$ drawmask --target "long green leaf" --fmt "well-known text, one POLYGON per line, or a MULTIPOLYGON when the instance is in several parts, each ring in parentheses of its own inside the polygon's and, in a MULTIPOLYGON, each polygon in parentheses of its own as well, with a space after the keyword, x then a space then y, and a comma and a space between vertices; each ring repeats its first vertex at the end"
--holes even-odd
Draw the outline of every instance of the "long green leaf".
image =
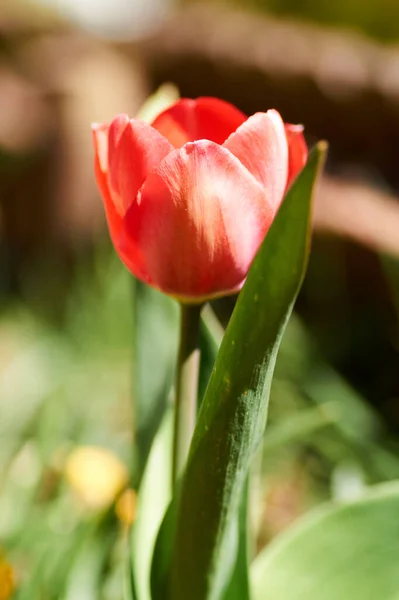
POLYGON ((151 561, 158 530, 171 497, 171 461, 173 418, 172 412, 167 410, 162 425, 155 438, 139 491, 138 515, 132 531, 132 537, 131 554, 135 596, 140 600, 150 600, 150 571, 151 561))
POLYGON ((398 566, 399 544, 398 516, 399 512, 399 482, 377 485, 362 499, 352 503, 315 510, 294 527, 278 538, 258 556, 251 571, 252 590, 254 600, 335 600, 339 599, 362 600, 399 600, 399 570, 398 566))
POLYGON ((134 285, 134 340, 133 373, 134 412, 137 456, 136 461, 136 483, 140 480, 155 434, 160 424, 166 408, 167 398, 172 384, 177 348, 177 337, 178 307, 176 302, 155 290, 135 280, 134 285))
MULTIPOLYGON (((150 573, 151 559, 158 530, 171 496, 171 455, 173 420, 171 412, 167 410, 160 428, 154 440, 139 491, 139 506, 138 515, 132 533, 131 557, 134 597, 138 600, 150 600, 150 573)), ((208 380, 215 361, 220 341, 217 326, 213 321, 214 317, 210 309, 204 312, 204 317, 201 324, 200 340, 201 352, 200 382, 199 396, 203 395, 204 382, 208 380)))
MULTIPOLYGON (((170 597, 174 600, 219 600, 224 593, 236 561, 237 545, 237 511, 252 458, 266 425, 269 392, 276 357, 282 335, 304 275, 309 249, 311 197, 316 177, 324 155, 324 145, 319 145, 311 154, 307 165, 289 191, 269 232, 253 263, 225 334, 201 408, 190 451, 189 459, 178 499, 177 524, 170 576, 170 597)), ((153 584, 157 582, 156 569, 152 575, 153 584)), ((162 598, 166 597, 165 585, 162 598)))
POLYGON ((249 574, 248 569, 248 496, 249 488, 248 483, 245 485, 241 502, 238 513, 237 550, 236 560, 231 577, 223 596, 223 600, 250 600, 249 574))

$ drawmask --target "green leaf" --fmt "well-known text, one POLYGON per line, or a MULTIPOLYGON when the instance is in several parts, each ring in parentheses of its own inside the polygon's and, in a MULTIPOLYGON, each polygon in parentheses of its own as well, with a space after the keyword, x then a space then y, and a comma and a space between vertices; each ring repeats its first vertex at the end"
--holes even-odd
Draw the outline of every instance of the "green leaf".
POLYGON ((132 541, 131 550, 134 592, 138 600, 150 600, 150 576, 151 562, 159 527, 171 498, 171 468, 173 417, 172 410, 168 410, 161 427, 155 439, 141 484, 139 492, 138 507, 138 515, 132 531, 132 541))
POLYGON ((230 581, 223 596, 223 600, 250 600, 250 594, 248 564, 248 479, 247 483, 244 487, 243 495, 238 514, 238 520, 237 539, 238 545, 235 565, 232 574, 230 581))
MULTIPOLYGON (((237 512, 253 455, 263 434, 266 423, 269 391, 277 353, 282 335, 304 275, 309 251, 311 195, 316 177, 324 155, 324 145, 319 145, 311 154, 307 165, 289 191, 254 261, 226 331, 200 411, 179 496, 173 502, 178 504, 176 533, 170 573, 170 597, 174 600, 218 600, 222 598, 232 574, 236 560, 237 512)), ((157 580, 157 573, 153 571, 153 582, 157 580)), ((166 598, 166 589, 164 585, 162 599, 166 598)))
MULTIPOLYGON (((163 520, 159 534, 157 539, 151 576, 151 583, 152 597, 164 598, 168 577, 168 570, 170 566, 170 559, 175 531, 177 515, 177 503, 172 503, 169 507, 163 520)), ((206 306, 202 312, 200 334, 201 361, 200 370, 199 393, 199 398, 202 399, 206 386, 211 374, 223 334, 223 330, 217 318, 210 307, 206 306)), ((138 600, 142 600, 140 596, 138 600)))
POLYGON ((175 537, 178 512, 178 502, 172 501, 169 505, 162 522, 156 542, 154 550, 153 559, 151 567, 151 596, 152 600, 170 600, 170 564, 174 541, 175 537))
MULTIPOLYGON (((150 600, 150 575, 151 561, 158 530, 171 497, 171 455, 173 427, 173 418, 172 411, 170 410, 165 413, 164 421, 155 438, 139 490, 139 512, 132 533, 132 572, 134 595, 138 600, 150 600)), ((203 390, 213 367, 219 346, 220 335, 211 310, 204 312, 200 335, 201 355, 200 378, 203 390)), ((200 396, 204 395, 200 384, 200 396)), ((166 550, 169 552, 169 543, 166 550)), ((159 552, 159 556, 163 553, 159 552)))
POLYGON ((134 411, 137 457, 137 480, 139 481, 142 473, 156 432, 161 422, 166 406, 173 379, 177 349, 178 313, 178 306, 175 301, 144 284, 134 280, 134 338, 133 379, 134 411))
POLYGON ((347 599, 354 600, 399 600, 399 571, 398 567, 399 537, 398 517, 399 511, 399 481, 376 486, 364 497, 356 502, 315 510, 294 527, 278 538, 258 556, 251 571, 252 592, 254 600, 308 600, 312 599, 327 600, 347 599))

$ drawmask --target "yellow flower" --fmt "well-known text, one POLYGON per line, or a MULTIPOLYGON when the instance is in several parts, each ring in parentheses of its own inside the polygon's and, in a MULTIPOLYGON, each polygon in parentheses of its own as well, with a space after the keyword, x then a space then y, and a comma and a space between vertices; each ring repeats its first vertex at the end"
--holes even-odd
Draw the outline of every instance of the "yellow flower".
POLYGON ((8 600, 12 595, 14 591, 15 587, 14 577, 13 570, 10 564, 0 556, 0 600, 8 600))
POLYGON ((114 501, 116 497, 126 485, 128 481, 128 472, 126 467, 117 456, 105 448, 92 446, 82 446, 74 450, 67 459, 65 467, 65 473, 67 481, 78 497, 89 507, 95 509, 103 509, 107 507, 114 501))
POLYGON ((122 494, 118 500, 115 507, 115 511, 118 518, 124 525, 128 526, 132 525, 136 518, 137 508, 137 496, 136 492, 132 489, 128 487, 122 494))

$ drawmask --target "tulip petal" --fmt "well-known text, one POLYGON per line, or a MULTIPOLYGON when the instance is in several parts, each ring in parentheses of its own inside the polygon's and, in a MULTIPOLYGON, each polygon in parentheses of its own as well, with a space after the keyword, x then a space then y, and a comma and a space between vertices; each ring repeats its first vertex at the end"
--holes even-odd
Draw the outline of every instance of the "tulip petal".
POLYGON ((303 133, 303 126, 299 125, 285 124, 285 130, 288 144, 289 164, 287 187, 289 186, 306 164, 308 155, 308 150, 303 133))
POLYGON ((132 204, 125 216, 121 238, 121 249, 129 242, 140 248, 147 271, 154 285, 164 292, 186 299, 212 296, 233 291, 240 287, 257 250, 272 221, 274 209, 267 201, 263 188, 233 155, 226 149, 212 142, 203 140, 198 142, 190 143, 168 155, 154 172, 150 173, 139 194, 137 203, 132 204))
POLYGON ((224 142, 223 146, 236 156, 240 161, 265 189, 268 200, 275 209, 279 206, 283 197, 287 182, 288 168, 288 147, 283 122, 278 112, 270 109, 267 113, 256 113, 247 120, 224 142))
POLYGON ((93 139, 95 151, 95 174, 97 183, 100 190, 104 205, 111 240, 121 259, 132 273, 143 280, 149 282, 149 278, 146 271, 138 248, 130 241, 125 245, 123 254, 119 248, 119 242, 122 226, 122 218, 116 208, 118 201, 115 194, 111 189, 109 184, 108 169, 108 151, 109 125, 105 124, 98 125, 96 124, 92 126, 93 139))
POLYGON ((219 144, 223 143, 231 133, 237 129, 247 118, 244 114, 231 104, 216 98, 206 97, 201 97, 195 100, 189 99, 181 99, 163 112, 153 121, 152 126, 171 142, 176 149, 188 142, 203 139, 209 140, 219 144))
POLYGON ((108 182, 112 196, 115 201, 116 209, 122 217, 124 213, 119 193, 119 180, 112 175, 116 172, 116 149, 129 122, 129 117, 124 114, 118 114, 111 122, 108 129, 108 182))
POLYGON ((173 146, 156 130, 146 123, 135 119, 129 120, 125 115, 115 118, 109 127, 109 180, 110 186, 120 200, 117 210, 122 217, 133 202, 149 171, 153 170, 169 152, 173 151, 173 146))
POLYGON ((100 190, 104 205, 111 238, 114 243, 119 237, 122 224, 122 220, 117 211, 111 196, 111 192, 108 181, 108 141, 109 125, 105 124, 93 124, 92 129, 93 140, 95 152, 95 174, 97 183, 100 190))

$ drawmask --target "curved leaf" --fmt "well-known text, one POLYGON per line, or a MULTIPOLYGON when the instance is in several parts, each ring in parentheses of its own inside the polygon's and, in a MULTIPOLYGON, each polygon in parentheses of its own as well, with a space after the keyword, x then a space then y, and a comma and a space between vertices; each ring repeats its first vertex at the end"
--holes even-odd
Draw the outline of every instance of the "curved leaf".
POLYGON ((173 415, 170 409, 165 415, 162 425, 155 438, 141 484, 139 494, 138 515, 132 531, 131 547, 133 584, 135 596, 140 600, 150 600, 150 569, 152 557, 157 536, 165 511, 171 499, 171 458, 173 423, 173 415))
POLYGON ((251 570, 252 591, 254 600, 307 600, 311 599, 330 600, 344 599, 357 600, 399 600, 399 570, 398 566, 399 544, 399 482, 376 486, 361 500, 341 506, 315 510, 298 524, 278 538, 257 557, 251 570))
POLYGON ((250 600, 249 574, 248 567, 248 495, 249 489, 248 480, 244 488, 243 495, 238 513, 238 521, 237 542, 238 544, 236 556, 236 560, 231 577, 223 596, 223 600, 250 600))
POLYGON ((177 352, 178 310, 177 303, 170 298, 153 289, 137 280, 134 280, 134 340, 133 373, 134 421, 137 453, 136 460, 136 484, 140 481, 155 434, 159 427, 166 408, 168 395, 172 384, 177 352))
MULTIPOLYGON (((162 424, 155 437, 141 483, 139 491, 139 505, 138 516, 133 528, 131 551, 132 584, 134 591, 134 596, 139 600, 150 600, 150 573, 151 561, 158 532, 160 526, 171 497, 171 455, 173 428, 173 418, 172 411, 167 410, 162 424)), ((212 322, 213 315, 210 310, 204 312, 204 317, 201 324, 200 341, 201 353, 200 379, 204 387, 204 382, 208 380, 215 361, 220 341, 219 333, 212 322)), ((166 541, 168 554, 170 549, 168 533, 163 536, 166 541)), ((164 553, 159 550, 158 555, 160 561, 164 553)), ((204 394, 200 384, 199 393, 200 397, 204 394)), ((168 527, 169 521, 165 521, 164 527, 168 527)), ((160 564, 159 569, 163 569, 160 564)))
MULTIPOLYGON (((253 263, 225 334, 201 408, 179 497, 173 500, 178 504, 176 534, 170 574, 170 597, 174 600, 218 600, 222 598, 232 574, 236 558, 237 514, 251 460, 265 428, 270 387, 276 357, 282 335, 304 275, 309 251, 311 197, 315 180, 324 155, 325 145, 319 145, 311 154, 307 165, 290 189, 253 263)), ((157 573, 153 571, 153 582, 157 580, 157 573)), ((168 596, 164 586, 162 599, 168 596)))

